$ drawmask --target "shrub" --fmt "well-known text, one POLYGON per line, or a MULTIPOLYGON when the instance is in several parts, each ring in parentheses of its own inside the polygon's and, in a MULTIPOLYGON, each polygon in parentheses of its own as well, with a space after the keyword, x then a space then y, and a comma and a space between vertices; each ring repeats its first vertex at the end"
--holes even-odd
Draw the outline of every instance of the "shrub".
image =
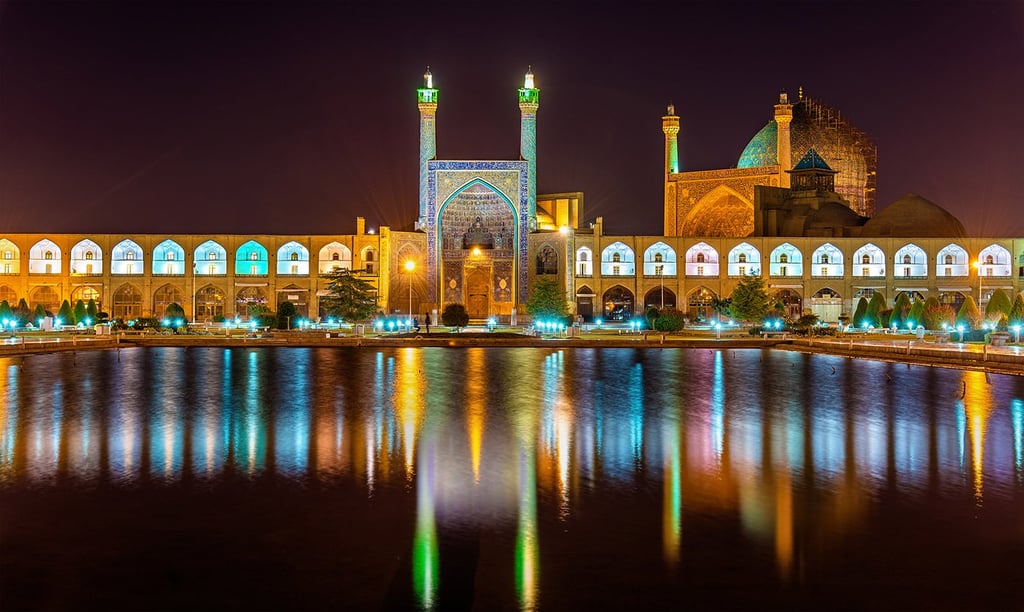
POLYGON ((652 326, 656 331, 675 332, 683 329, 685 322, 684 313, 674 308, 665 308, 659 312, 652 326))
POLYGON ((458 330, 459 328, 467 326, 469 322, 469 316, 464 305, 457 303, 453 303, 445 306, 441 316, 442 323, 446 326, 450 327, 454 327, 458 330))

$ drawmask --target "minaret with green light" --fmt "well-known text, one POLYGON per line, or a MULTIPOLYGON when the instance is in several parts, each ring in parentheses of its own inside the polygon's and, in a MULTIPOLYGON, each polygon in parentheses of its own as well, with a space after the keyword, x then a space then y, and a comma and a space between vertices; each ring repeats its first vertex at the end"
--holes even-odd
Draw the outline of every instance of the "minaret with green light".
POLYGON ((417 90, 417 97, 420 116, 419 188, 419 209, 418 228, 426 229, 428 204, 427 200, 428 190, 428 162, 436 157, 435 121, 438 99, 438 90, 433 87, 432 76, 428 66, 424 78, 424 87, 417 90))
POLYGON ((518 97, 521 114, 521 158, 528 163, 528 217, 530 225, 527 231, 536 231, 536 116, 539 105, 539 89, 535 87, 533 71, 528 67, 523 87, 518 89, 518 97))

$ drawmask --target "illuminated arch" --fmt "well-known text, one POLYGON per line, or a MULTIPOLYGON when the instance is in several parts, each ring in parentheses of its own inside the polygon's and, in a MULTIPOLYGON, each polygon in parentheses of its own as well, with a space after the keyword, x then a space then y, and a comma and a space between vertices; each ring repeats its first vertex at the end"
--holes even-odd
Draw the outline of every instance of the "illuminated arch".
POLYGON ((593 275, 593 254, 591 249, 587 247, 580 247, 576 252, 576 272, 577 276, 588 277, 593 275))
POLYGON ((29 274, 57 274, 61 273, 61 250, 55 243, 48 239, 42 239, 30 248, 29 257, 29 274))
POLYGON ((979 264, 979 274, 983 276, 990 276, 1007 277, 1011 275, 1011 253, 1004 247, 997 244, 991 244, 980 251, 978 260, 979 264))
POLYGON ((773 250, 770 256, 769 266, 770 266, 769 272, 770 276, 781 277, 797 277, 802 276, 802 254, 800 250, 793 245, 787 242, 780 245, 773 250))
POLYGON ((844 261, 843 254, 837 247, 830 243, 825 243, 817 248, 812 254, 811 259, 811 275, 822 277, 842 277, 844 274, 844 261))
POLYGON ((183 248, 175 241, 168 239, 158 244, 154 249, 153 253, 152 270, 153 275, 184 275, 185 269, 185 253, 183 248))
POLYGON ((854 252, 852 263, 852 275, 855 277, 874 277, 876 278, 885 276, 886 258, 884 253, 878 246, 871 243, 867 243, 854 252))
POLYGON ((687 249, 685 257, 686 275, 690 276, 713 277, 719 276, 719 260, 718 251, 705 242, 700 242, 687 249))
POLYGON ((632 249, 622 242, 618 241, 608 246, 602 251, 601 268, 602 275, 609 276, 635 276, 635 262, 634 253, 632 249))
POLYGON ((241 245, 236 252, 235 263, 235 275, 264 276, 268 275, 269 266, 267 249, 261 244, 254 240, 250 240, 241 245))
POLYGON ((142 248, 136 243, 130 239, 125 239, 113 247, 111 257, 111 275, 141 275, 144 271, 144 257, 142 248))
POLYGON ((207 240, 199 245, 195 250, 194 255, 194 270, 196 275, 211 276, 222 276, 227 274, 227 253, 225 248, 218 243, 212 240, 207 240))
POLYGON ((758 250, 748 243, 744 242, 734 247, 728 254, 727 272, 729 276, 733 276, 760 275, 761 271, 760 266, 760 254, 758 250))
POLYGON ((660 277, 668 276, 673 277, 677 274, 676 253, 670 246, 660 241, 653 244, 644 251, 643 272, 645 276, 660 277))
POLYGON ((102 250, 97 243, 89 239, 83 239, 72 247, 70 263, 72 275, 83 275, 87 276, 96 275, 101 275, 103 271, 102 264, 103 255, 102 250))
POLYGON ((722 237, 746 237, 754 231, 753 213, 754 209, 753 204, 749 199, 730 187, 720 184, 702 197, 686 214, 680 223, 679 234, 685 236, 722 237))
POLYGON ((318 270, 321 275, 330 272, 340 270, 347 270, 352 268, 352 251, 346 246, 336 241, 327 244, 318 251, 318 270))
POLYGON ((965 248, 955 243, 951 243, 940 250, 936 256, 936 276, 968 276, 970 269, 969 255, 965 248))
POLYGON ((278 275, 309 275, 309 252, 306 247, 295 241, 290 241, 281 246, 277 252, 277 262, 276 266, 278 275))
POLYGON ((11 275, 20 274, 20 250, 15 243, 5 238, 0 240, 0 272, 6 275, 11 275))
POLYGON ((894 277, 898 278, 919 277, 925 277, 928 273, 928 269, 927 256, 923 249, 912 243, 904 246, 897 250, 894 256, 894 277))

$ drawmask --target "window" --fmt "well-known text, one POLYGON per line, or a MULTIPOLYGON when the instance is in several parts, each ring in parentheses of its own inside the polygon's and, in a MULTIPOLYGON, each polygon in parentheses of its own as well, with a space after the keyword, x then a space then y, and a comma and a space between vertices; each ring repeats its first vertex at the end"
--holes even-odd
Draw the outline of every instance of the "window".
POLYGON ((909 277, 911 274, 911 270, 909 267, 905 267, 904 270, 904 276, 905 276, 909 277))
MULTIPOLYGON (((746 275, 746 267, 744 266, 739 266, 738 270, 739 274, 739 275, 744 276, 746 275)), ((742 254, 741 257, 743 257, 742 254)))
MULTIPOLYGON (((612 274, 615 275, 620 275, 620 266, 616 265, 612 267, 612 274)), ((616 254, 617 258, 618 254, 616 254)))
POLYGON ((740 253, 738 256, 738 260, 737 258, 738 263, 747 263, 747 255, 744 253, 740 253))
POLYGON ((259 269, 258 265, 251 265, 250 268, 250 275, 257 275, 259 269))
POLYGON ((53 258, 53 252, 51 251, 46 251, 44 254, 44 259, 47 260, 52 260, 53 258))
POLYGON ((249 259, 252 261, 258 261, 259 259, 259 253, 255 251, 254 251, 250 253, 249 259))
POLYGON ((299 259, 299 254, 296 252, 292 252, 290 256, 290 260, 293 261, 298 261, 299 259))
MULTIPOLYGON (((217 270, 217 266, 214 264, 212 264, 208 266, 208 274, 212 275, 216 274, 217 270)), ((215 255, 212 252, 211 255, 215 255)))
MULTIPOLYGON (((125 254, 124 259, 127 260, 135 260, 135 255, 134 251, 126 251, 125 254)), ((131 266, 129 266, 130 270, 131 266)))
POLYGON ((704 275, 704 267, 702 266, 697 266, 697 275, 702 276, 704 275))
POLYGON ((613 253, 612 257, 612 261, 615 262, 621 262, 621 254, 619 253, 613 253))
POLYGON ((207 259, 210 261, 216 261, 217 259, 217 253, 211 250, 208 254, 207 259))
POLYGON ((696 262, 699 263, 704 263, 705 261, 705 257, 704 253, 698 253, 696 256, 696 262))
MULTIPOLYGON (((375 255, 374 251, 371 250, 366 252, 365 261, 369 262, 373 262, 374 260, 375 255)), ((368 267, 368 271, 369 270, 373 267, 368 267)))
POLYGON ((866 267, 862 268, 862 276, 866 276, 864 277, 870 276, 870 268, 866 267))
POLYGON ((952 265, 953 263, 953 256, 950 254, 946 254, 944 260, 945 265, 952 265))
POLYGON ((903 263, 906 264, 910 264, 912 263, 912 259, 910 255, 906 253, 903 257, 903 263))
POLYGON ((781 254, 779 258, 779 262, 784 264, 789 262, 788 254, 784 253, 782 254, 781 254))
POLYGON ((89 251, 85 253, 85 260, 93 260, 94 258, 94 253, 91 251, 89 251))
POLYGON ((994 258, 991 254, 986 256, 985 263, 987 265, 993 265, 994 263, 994 258))
POLYGON ((86 264, 86 274, 93 274, 93 266, 90 262, 89 264, 86 264))
POLYGON ((290 274, 295 275, 299 274, 298 265, 296 264, 292 264, 290 274))
MULTIPOLYGON (((952 275, 951 270, 951 268, 947 267, 945 269, 945 276, 950 276, 952 275)), ((950 256, 947 256, 947 260, 949 257, 950 256)))
POLYGON ((656 265, 655 267, 655 271, 656 275, 660 276, 663 275, 663 270, 664 266, 662 265, 656 265))
POLYGON ((8 250, 4 252, 4 259, 7 260, 11 260, 13 259, 13 255, 12 251, 8 250))
POLYGON ((657 262, 662 262, 663 260, 663 254, 661 253, 655 253, 654 257, 654 261, 657 262))
POLYGON ((52 264, 48 263, 46 264, 45 265, 45 274, 52 274, 52 264))
MULTIPOLYGON (((870 255, 866 254, 865 254, 863 255, 862 256, 862 264, 870 264, 871 260, 870 255)), ((865 276, 867 275, 866 273, 865 276)))
POLYGON ((828 264, 829 262, 829 258, 827 254, 822 254, 821 257, 821 261, 820 263, 824 264, 828 264))
MULTIPOLYGON (((787 266, 782 266, 780 269, 780 275, 783 276, 787 276, 787 270, 788 272, 787 266)), ((781 256, 785 258, 785 255, 781 256)))
POLYGON ((821 276, 827 276, 828 274, 828 268, 827 266, 821 268, 821 276))
POLYGON ((579 261, 584 262, 588 261, 588 252, 586 251, 581 251, 579 254, 579 261))
POLYGON ((340 261, 340 254, 336 252, 334 253, 333 253, 331 258, 333 262, 334 261, 340 261))

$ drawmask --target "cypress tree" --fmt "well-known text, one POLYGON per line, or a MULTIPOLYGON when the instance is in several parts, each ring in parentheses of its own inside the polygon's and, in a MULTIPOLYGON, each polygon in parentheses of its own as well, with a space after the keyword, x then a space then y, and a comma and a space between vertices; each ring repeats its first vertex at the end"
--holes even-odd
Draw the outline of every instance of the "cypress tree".
POLYGON ((1004 316, 1008 317, 1012 308, 1012 303, 1009 297, 1003 289, 999 288, 993 292, 985 309, 985 320, 992 322, 997 322, 1004 316))
POLYGON ((981 313, 972 296, 967 296, 960 308, 956 319, 957 325, 962 325, 967 329, 974 330, 980 328, 982 320, 981 313))
POLYGON ((865 319, 868 306, 868 302, 866 298, 862 296, 859 300, 853 317, 853 325, 858 328, 864 327, 866 322, 865 319))
POLYGON ((57 316, 61 323, 62 324, 67 325, 74 324, 74 314, 71 306, 67 299, 62 302, 62 303, 57 316))
POLYGON ((911 304, 906 292, 901 292, 896 299, 890 319, 890 324, 893 324, 900 328, 904 327, 908 318, 908 314, 911 309, 911 304))
POLYGON ((865 315, 865 319, 869 325, 878 327, 881 324, 880 313, 886 306, 886 301, 883 295, 879 292, 875 292, 872 296, 868 304, 867 311, 865 315))
POLYGON ((85 304, 83 300, 79 299, 76 303, 73 310, 73 314, 75 323, 84 323, 86 318, 88 317, 87 310, 85 304))
POLYGON ((907 316, 907 323, 912 324, 914 328, 925 325, 924 317, 925 307, 924 301, 916 298, 907 316))
POLYGON ((1008 317, 1009 325, 1024 325, 1024 294, 1018 294, 1015 299, 1008 317))

